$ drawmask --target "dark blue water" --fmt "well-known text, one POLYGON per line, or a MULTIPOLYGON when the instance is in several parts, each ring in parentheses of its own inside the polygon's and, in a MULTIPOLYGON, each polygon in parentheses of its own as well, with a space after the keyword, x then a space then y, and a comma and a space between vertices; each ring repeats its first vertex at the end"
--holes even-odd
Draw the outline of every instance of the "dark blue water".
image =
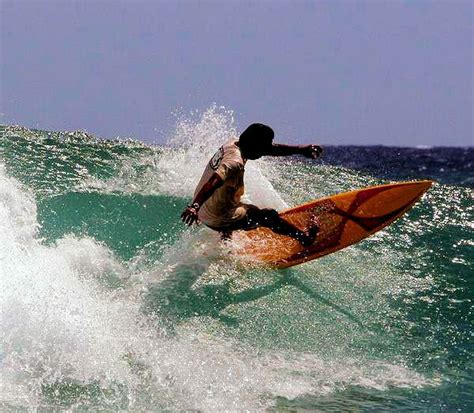
POLYGON ((443 184, 449 184, 470 187, 474 187, 474 147, 443 147, 421 148, 391 147, 379 146, 326 146, 323 163, 345 167, 359 171, 364 171, 372 175, 387 179, 397 180, 424 179, 431 179, 443 184))

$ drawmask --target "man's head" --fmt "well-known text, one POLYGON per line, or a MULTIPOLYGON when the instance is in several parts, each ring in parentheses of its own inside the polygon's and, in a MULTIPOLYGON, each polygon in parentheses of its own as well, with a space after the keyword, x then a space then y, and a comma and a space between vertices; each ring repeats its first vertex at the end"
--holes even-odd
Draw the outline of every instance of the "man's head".
POLYGON ((245 158, 250 159, 257 159, 269 153, 274 137, 274 131, 269 126, 258 123, 253 123, 239 136, 239 146, 245 158))

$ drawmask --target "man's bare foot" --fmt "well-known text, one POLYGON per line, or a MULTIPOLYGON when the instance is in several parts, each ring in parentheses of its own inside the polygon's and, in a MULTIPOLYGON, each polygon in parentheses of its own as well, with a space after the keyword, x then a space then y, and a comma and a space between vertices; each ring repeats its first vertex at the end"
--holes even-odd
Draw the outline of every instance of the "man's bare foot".
POLYGON ((312 245, 316 239, 317 235, 319 231, 319 227, 317 226, 313 226, 315 227, 311 227, 308 231, 307 234, 303 235, 305 236, 301 238, 299 240, 303 247, 308 247, 312 245))

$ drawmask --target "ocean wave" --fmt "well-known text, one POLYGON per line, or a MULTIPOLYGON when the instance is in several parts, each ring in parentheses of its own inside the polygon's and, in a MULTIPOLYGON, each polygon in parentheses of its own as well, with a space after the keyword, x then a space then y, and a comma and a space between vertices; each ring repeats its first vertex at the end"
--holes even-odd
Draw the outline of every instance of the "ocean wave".
MULTIPOLYGON (((391 406, 417 408, 436 406, 440 400, 456 408, 467 406, 461 395, 473 380, 466 378, 453 390, 450 380, 463 374, 468 365, 469 325, 472 285, 468 274, 472 245, 472 189, 460 185, 437 183, 414 209, 395 224, 362 243, 324 258, 283 272, 257 266, 233 256, 215 233, 205 228, 185 229, 178 216, 191 197, 202 169, 214 150, 237 130, 231 113, 214 107, 195 117, 181 119, 166 146, 158 147, 135 142, 101 140, 85 133, 48 132, 9 127, 3 131, 0 176, 0 302, 1 308, 0 405, 7 409, 56 408, 101 409, 134 411, 198 409, 203 411, 285 409, 302 404, 305 408, 354 406, 354 392, 367 401, 390 400, 391 406)), ((386 176, 370 173, 370 168, 352 168, 345 164, 305 162, 299 159, 263 160, 247 165, 247 198, 258 205, 281 209, 319 197, 386 181, 386 176)))

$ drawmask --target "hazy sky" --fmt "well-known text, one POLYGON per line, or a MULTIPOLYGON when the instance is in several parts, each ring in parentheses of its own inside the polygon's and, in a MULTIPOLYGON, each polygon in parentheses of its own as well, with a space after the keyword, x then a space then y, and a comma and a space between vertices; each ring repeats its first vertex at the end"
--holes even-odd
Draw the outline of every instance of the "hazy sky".
POLYGON ((170 129, 174 121, 170 114, 177 110, 205 110, 214 102, 234 111, 237 124, 241 129, 254 120, 274 126, 280 141, 344 144, 426 145, 473 145, 473 2, 461 0, 284 1, 135 1, 41 1, 1 0, 1 123, 53 130, 83 129, 102 137, 133 137, 150 142, 160 142, 162 133, 170 129))

